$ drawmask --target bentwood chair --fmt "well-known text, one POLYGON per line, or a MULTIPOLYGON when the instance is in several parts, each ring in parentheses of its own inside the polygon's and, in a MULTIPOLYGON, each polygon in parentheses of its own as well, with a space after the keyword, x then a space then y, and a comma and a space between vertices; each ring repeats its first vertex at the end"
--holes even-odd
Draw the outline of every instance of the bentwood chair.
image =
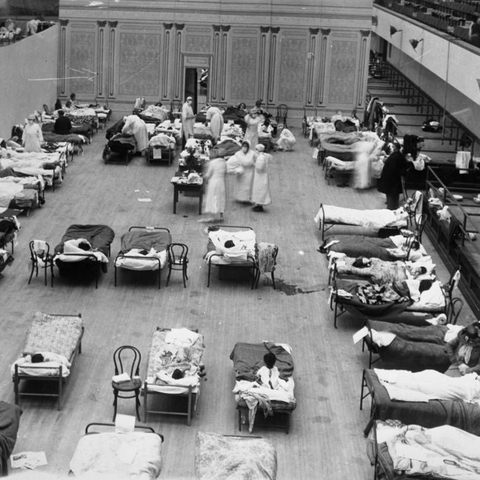
POLYGON ((177 118, 181 118, 182 108, 182 104, 181 100, 171 100, 170 107, 170 112, 173 119, 177 118))
POLYGON ((285 104, 279 104, 277 107, 276 120, 278 124, 283 123, 285 129, 286 127, 287 129, 287 119, 289 107, 285 104))
POLYGON ((182 271, 183 280, 184 288, 186 288, 186 280, 188 280, 187 272, 188 262, 188 246, 184 244, 176 243, 171 243, 167 248, 167 258, 169 271, 167 277, 166 286, 168 286, 169 281, 172 270, 182 271))
POLYGON ((113 356, 115 376, 125 373, 128 375, 129 379, 118 381, 112 380, 112 385, 114 397, 113 405, 114 409, 113 421, 115 421, 117 410, 117 404, 118 398, 135 398, 136 406, 136 412, 138 420, 140 421, 139 406, 140 408, 140 391, 142 384, 139 374, 141 358, 140 351, 135 347, 127 345, 119 347, 114 353, 113 356))
POLYGON ((38 278, 39 270, 43 269, 45 285, 47 285, 48 271, 51 273, 51 286, 53 289, 53 283, 54 275, 53 268, 54 266, 53 255, 50 255, 50 247, 48 243, 42 240, 33 240, 29 243, 31 267, 31 271, 28 283, 30 285, 34 272, 38 278))

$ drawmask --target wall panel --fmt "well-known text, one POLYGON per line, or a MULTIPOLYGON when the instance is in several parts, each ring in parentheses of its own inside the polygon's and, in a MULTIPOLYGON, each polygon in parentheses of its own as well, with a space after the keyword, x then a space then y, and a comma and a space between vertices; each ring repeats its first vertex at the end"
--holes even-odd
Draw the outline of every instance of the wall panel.
POLYGON ((160 33, 144 34, 146 33, 121 32, 119 36, 119 57, 118 61, 119 69, 118 94, 123 95, 160 97, 160 74, 161 40, 160 33))

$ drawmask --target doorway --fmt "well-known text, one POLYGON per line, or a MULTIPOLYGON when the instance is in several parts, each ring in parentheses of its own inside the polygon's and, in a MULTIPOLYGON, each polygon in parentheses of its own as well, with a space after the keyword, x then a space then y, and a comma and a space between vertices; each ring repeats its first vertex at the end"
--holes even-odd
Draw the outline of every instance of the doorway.
POLYGON ((208 68, 194 67, 196 68, 185 68, 185 99, 190 95, 193 99, 193 109, 196 113, 206 105, 208 100, 209 70, 208 68))

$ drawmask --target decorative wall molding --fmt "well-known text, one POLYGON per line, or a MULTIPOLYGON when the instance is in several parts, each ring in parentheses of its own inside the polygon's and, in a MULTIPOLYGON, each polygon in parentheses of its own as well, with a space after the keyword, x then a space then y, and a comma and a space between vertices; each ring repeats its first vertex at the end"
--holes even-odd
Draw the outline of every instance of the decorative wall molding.
POLYGON ((239 101, 254 102, 256 93, 255 90, 257 66, 258 37, 252 36, 234 36, 232 39, 231 51, 230 55, 231 63, 230 88, 230 96, 235 102, 239 101))
POLYGON ((371 32, 370 30, 360 30, 360 33, 362 37, 366 37, 370 36, 371 32))
POLYGON ((97 24, 100 27, 105 27, 107 23, 107 21, 99 21, 98 19, 97 24))
POLYGON ((165 30, 170 30, 172 29, 174 24, 172 23, 163 23, 163 26, 165 30))
POLYGON ((221 28, 223 32, 227 32, 230 31, 231 27, 232 26, 226 25, 222 25, 221 28))
POLYGON ((271 27, 267 26, 268 27, 261 26, 260 28, 260 32, 263 34, 268 33, 270 31, 271 27))
POLYGON ((321 30, 323 36, 327 36, 331 33, 331 29, 329 28, 330 29, 325 29, 321 28, 320 30, 321 30))
POLYGON ((338 105, 350 105, 354 104, 355 98, 355 87, 357 56, 357 50, 358 42, 347 40, 333 40, 331 46, 331 53, 329 74, 330 78, 328 94, 328 100, 329 104, 338 105))
POLYGON ((119 22, 117 21, 108 21, 108 23, 111 28, 115 28, 117 27, 119 22))
POLYGON ((368 71, 369 45, 369 36, 365 36, 361 38, 359 61, 359 71, 357 84, 356 103, 357 108, 359 107, 363 107, 365 100, 365 87, 368 76, 368 71))
POLYGON ((278 34, 280 31, 280 27, 271 27, 271 30, 272 34, 278 34))
POLYGON ((61 26, 67 26, 69 22, 69 20, 67 19, 59 19, 59 22, 61 26))
POLYGON ((279 65, 278 88, 277 101, 283 103, 295 103, 304 101, 305 75, 305 59, 307 51, 307 40, 304 36, 303 38, 283 36, 280 47, 279 65))
POLYGON ((318 35, 318 34, 320 30, 320 28, 311 28, 309 29, 310 35, 318 35))
POLYGON ((181 31, 185 28, 185 24, 179 24, 175 23, 175 27, 177 31, 181 31))
POLYGON ((221 25, 212 25, 213 30, 216 34, 216 32, 220 32, 221 28, 221 25))

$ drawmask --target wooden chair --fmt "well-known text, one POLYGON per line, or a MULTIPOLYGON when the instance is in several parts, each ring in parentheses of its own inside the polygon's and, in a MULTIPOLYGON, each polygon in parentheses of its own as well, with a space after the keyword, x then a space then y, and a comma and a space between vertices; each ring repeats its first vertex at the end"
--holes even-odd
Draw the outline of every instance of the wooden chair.
POLYGON ((182 104, 181 100, 171 100, 170 107, 170 112, 173 119, 177 118, 181 118, 182 110, 182 104))
POLYGON ((289 107, 285 104, 279 104, 277 107, 276 120, 278 124, 283 123, 284 127, 287 128, 287 118, 289 107))
POLYGON ((186 280, 188 280, 187 272, 188 262, 188 246, 184 244, 176 243, 171 243, 167 248, 167 258, 169 271, 167 277, 166 286, 168 286, 169 281, 172 270, 177 270, 182 271, 184 288, 186 288, 186 280))
POLYGON ((50 269, 51 277, 51 286, 53 289, 53 284, 54 274, 53 270, 54 264, 53 257, 50 253, 50 247, 48 243, 42 240, 33 240, 29 243, 31 266, 31 271, 28 284, 30 284, 35 271, 37 278, 40 269, 44 269, 44 275, 45 285, 47 285, 48 272, 50 269))
POLYGON ((114 410, 113 421, 115 421, 117 410, 117 404, 118 398, 135 398, 136 406, 136 412, 138 420, 140 421, 139 406, 140 408, 140 391, 142 384, 139 374, 141 358, 140 351, 135 347, 128 345, 117 348, 113 355, 114 366, 115 372, 115 376, 125 373, 129 375, 130 380, 122 381, 116 381, 112 380, 112 385, 114 397, 114 410))

